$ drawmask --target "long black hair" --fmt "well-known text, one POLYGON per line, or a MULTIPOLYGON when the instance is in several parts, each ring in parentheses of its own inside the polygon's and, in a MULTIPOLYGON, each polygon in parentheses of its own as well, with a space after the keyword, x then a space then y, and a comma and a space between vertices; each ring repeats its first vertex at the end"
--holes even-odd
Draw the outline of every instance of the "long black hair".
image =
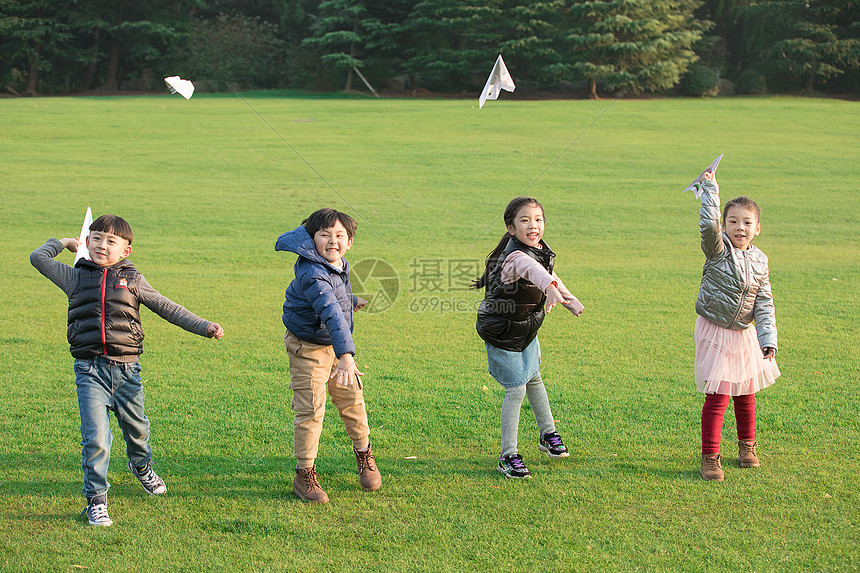
MULTIPOLYGON (((509 240, 512 235, 506 232, 494 250, 489 253, 485 261, 485 269, 483 275, 472 282, 471 288, 481 288, 486 286, 490 268, 495 265, 506 247, 509 240)), ((532 205, 539 207, 543 214, 544 208, 535 198, 522 196, 514 199, 507 205, 504 214, 504 220, 506 228, 514 224, 517 214, 522 207, 532 205)))

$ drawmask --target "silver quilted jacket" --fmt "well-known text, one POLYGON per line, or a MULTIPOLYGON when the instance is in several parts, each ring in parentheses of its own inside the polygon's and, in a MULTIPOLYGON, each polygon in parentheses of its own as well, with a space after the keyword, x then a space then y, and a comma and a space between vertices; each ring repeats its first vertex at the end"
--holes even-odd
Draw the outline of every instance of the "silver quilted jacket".
POLYGON ((777 332, 773 300, 769 278, 768 257, 752 244, 747 250, 741 251, 735 248, 728 237, 722 231, 720 223, 720 203, 718 186, 712 181, 705 180, 700 185, 702 193, 700 219, 701 247, 706 257, 700 289, 695 309, 699 315, 724 328, 739 330, 747 329, 754 321, 760 348, 777 348, 777 332))

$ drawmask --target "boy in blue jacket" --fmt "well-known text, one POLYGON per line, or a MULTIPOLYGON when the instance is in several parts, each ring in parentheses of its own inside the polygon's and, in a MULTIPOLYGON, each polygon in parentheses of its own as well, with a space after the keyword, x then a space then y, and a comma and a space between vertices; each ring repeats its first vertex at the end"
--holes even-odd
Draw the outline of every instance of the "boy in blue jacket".
POLYGON ((283 322, 287 329, 284 338, 289 361, 294 418, 294 452, 297 463, 293 492, 305 502, 328 502, 329 498, 319 483, 315 463, 324 415, 326 390, 337 408, 352 442, 357 461, 361 487, 366 491, 376 491, 381 485, 381 475, 376 466, 369 439, 369 429, 359 370, 354 359, 356 351, 352 337, 354 313, 368 302, 352 294, 349 278, 349 264, 343 257, 352 245, 357 223, 351 216, 330 208, 325 208, 314 212, 298 227, 281 235, 276 242, 276 251, 290 251, 298 255, 294 268, 295 277, 286 290, 283 308, 283 322))

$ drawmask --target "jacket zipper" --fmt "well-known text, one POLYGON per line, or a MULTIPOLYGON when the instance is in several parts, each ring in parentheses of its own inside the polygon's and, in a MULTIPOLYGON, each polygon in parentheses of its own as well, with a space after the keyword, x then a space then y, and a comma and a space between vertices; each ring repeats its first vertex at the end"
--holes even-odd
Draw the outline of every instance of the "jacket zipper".
POLYGON ((107 356, 106 338, 105 325, 106 327, 105 306, 106 280, 107 276, 107 267, 103 271, 100 301, 100 322, 101 338, 103 349, 103 354, 107 356))
POLYGON ((748 276, 749 272, 749 263, 747 258, 745 252, 741 252, 744 260, 743 273, 744 286, 742 290, 742 295, 740 299, 736 313, 731 325, 734 326, 737 322, 743 307, 749 288, 749 280, 748 276))

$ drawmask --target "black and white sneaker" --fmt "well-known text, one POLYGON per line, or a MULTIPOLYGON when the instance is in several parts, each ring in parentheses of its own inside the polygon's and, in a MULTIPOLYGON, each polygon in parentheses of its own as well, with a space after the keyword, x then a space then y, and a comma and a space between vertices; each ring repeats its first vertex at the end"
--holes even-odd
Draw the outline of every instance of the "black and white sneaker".
POLYGON ((139 471, 129 460, 128 467, 130 471, 140 482, 146 492, 153 495, 159 495, 164 494, 167 490, 165 483, 154 471, 150 462, 143 468, 139 471))
POLYGON ((498 469, 499 472, 509 478, 515 478, 522 479, 530 477, 530 473, 519 454, 514 454, 501 457, 499 462, 498 469))
POLYGON ((569 452, 557 431, 552 432, 549 432, 540 437, 539 444, 540 451, 546 452, 551 458, 569 457, 569 452))
POLYGON ((106 505, 106 495, 99 495, 89 500, 86 508, 82 511, 81 516, 88 518, 88 524, 92 526, 111 526, 113 522, 109 517, 106 505))

